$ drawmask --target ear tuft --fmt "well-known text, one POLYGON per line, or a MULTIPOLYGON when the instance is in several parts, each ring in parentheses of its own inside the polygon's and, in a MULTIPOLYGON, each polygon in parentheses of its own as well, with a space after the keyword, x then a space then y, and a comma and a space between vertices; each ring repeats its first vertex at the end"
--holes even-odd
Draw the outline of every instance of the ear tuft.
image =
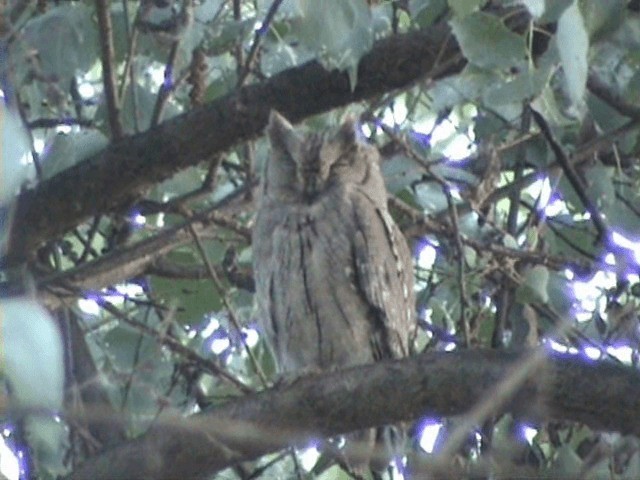
POLYGON ((295 146, 300 142, 300 138, 291 123, 283 116, 275 110, 271 110, 269 117, 269 121, 266 130, 270 142, 273 148, 277 148, 291 153, 295 146))
POLYGON ((361 134, 358 121, 356 116, 350 113, 345 119, 338 131, 337 137, 346 144, 351 144, 356 143, 359 141, 361 134))
POLYGON ((271 110, 269 115, 269 119, 267 127, 267 133, 271 136, 281 134, 285 131, 289 130, 293 130, 293 127, 287 119, 275 110, 271 110))

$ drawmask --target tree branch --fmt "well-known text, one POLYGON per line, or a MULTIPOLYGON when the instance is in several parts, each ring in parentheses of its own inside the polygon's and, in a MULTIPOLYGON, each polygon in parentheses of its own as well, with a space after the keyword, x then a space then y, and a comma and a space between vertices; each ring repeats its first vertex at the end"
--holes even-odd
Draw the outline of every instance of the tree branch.
POLYGON ((219 205, 214 205, 212 208, 199 213, 187 221, 132 244, 119 247, 95 260, 62 272, 57 272, 37 278, 36 282, 39 292, 39 299, 50 308, 56 308, 65 296, 75 297, 81 290, 98 290, 123 280, 136 277, 145 273, 159 259, 175 248, 192 241, 190 226, 193 222, 196 232, 203 232, 215 225, 225 226, 231 222, 219 209, 219 205))
POLYGON ((19 197, 9 252, 3 263, 14 264, 26 260, 38 245, 59 236, 93 215, 125 209, 152 186, 174 174, 238 143, 259 136, 266 124, 269 110, 276 109, 295 122, 309 116, 405 87, 421 79, 437 79, 458 72, 465 63, 447 25, 444 21, 427 29, 391 37, 377 42, 371 52, 361 59, 358 71, 358 85, 351 91, 347 73, 326 70, 316 61, 278 73, 263 83, 248 85, 212 102, 207 105, 171 119, 143 133, 118 140, 106 149, 31 189, 23 192, 19 197))
POLYGON ((118 139, 123 136, 123 131, 120 116, 120 99, 118 98, 116 86, 116 74, 114 66, 115 60, 113 36, 113 31, 109 7, 109 0, 96 0, 96 9, 100 33, 100 40, 103 80, 108 112, 108 117, 111 134, 112 139, 118 139))
POLYGON ((636 414, 640 408, 640 375, 633 369, 611 363, 586 361, 578 356, 534 353, 523 357, 512 353, 484 350, 466 350, 448 353, 430 352, 403 360, 383 362, 327 374, 302 378, 289 385, 233 401, 207 412, 184 418, 166 419, 152 428, 146 435, 86 461, 68 479, 87 479, 150 478, 158 479, 185 478, 208 478, 215 472, 242 461, 251 460, 289 445, 307 446, 311 440, 378 425, 418 419, 426 416, 435 417, 465 414, 481 401, 496 397, 496 414, 510 412, 520 418, 535 422, 554 419, 578 421, 597 429, 640 435, 640 420, 636 414), (531 374, 520 375, 524 368, 531 374))

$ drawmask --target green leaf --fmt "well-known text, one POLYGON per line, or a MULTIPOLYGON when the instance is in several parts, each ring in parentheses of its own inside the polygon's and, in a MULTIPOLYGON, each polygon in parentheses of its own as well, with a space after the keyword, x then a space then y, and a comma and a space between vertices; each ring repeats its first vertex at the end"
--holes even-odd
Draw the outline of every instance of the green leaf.
POLYGON ((513 79, 496 83, 488 88, 485 92, 483 102, 487 105, 502 105, 512 103, 518 103, 524 100, 536 97, 541 93, 549 80, 552 72, 550 64, 542 68, 528 67, 523 71, 514 76, 513 79))
POLYGON ((585 177, 587 185, 586 193, 596 207, 606 210, 610 208, 619 209, 619 205, 613 205, 618 203, 615 194, 615 189, 613 181, 616 170, 614 167, 607 167, 597 163, 585 172, 585 177))
POLYGON ((516 250, 520 248, 516 240, 512 235, 508 234, 505 234, 503 238, 503 245, 506 247, 516 250))
POLYGON ((429 95, 432 99, 432 107, 434 111, 440 111, 456 105, 460 103, 472 101, 479 97, 490 87, 501 81, 500 77, 496 73, 478 68, 475 64, 468 64, 461 73, 453 77, 447 77, 436 83, 428 92, 429 95))
POLYGON ((640 478, 640 453, 636 452, 632 454, 632 455, 621 478, 624 480, 632 480, 640 478))
MULTIPOLYGON (((538 16, 532 12, 532 15, 537 16, 539 24, 555 23, 562 14, 575 0, 543 0, 545 4, 544 7, 544 12, 539 16, 538 16)), ((539 0, 525 0, 528 6, 538 7, 535 12, 539 11, 539 7, 533 4, 539 3, 539 0)))
POLYGON ((461 19, 455 18, 450 21, 451 26, 465 57, 472 63, 482 68, 491 69, 495 68, 506 69, 521 64, 526 58, 526 48, 524 38, 514 33, 503 24, 497 17, 480 12, 476 12, 461 19))
POLYGON ((397 193, 421 178, 425 171, 413 160, 406 155, 402 154, 398 154, 383 162, 381 168, 385 179, 385 183, 388 191, 392 193, 397 193))
POLYGON ((594 240, 592 223, 590 220, 586 220, 575 222, 571 215, 559 215, 553 218, 553 224, 558 234, 551 229, 545 233, 545 241, 549 243, 550 251, 555 254, 565 254, 572 257, 576 255, 576 251, 573 246, 591 256, 597 256, 599 252, 598 247, 594 246, 594 240))
POLYGON ((487 0, 448 0, 449 6, 454 12, 455 16, 461 18, 477 10, 485 4, 487 0))
MULTIPOLYGON (((224 4, 226 0, 205 0, 198 3, 194 9, 195 15, 199 22, 211 22, 219 13, 220 9, 224 4)), ((265 13, 261 7, 265 6, 260 4, 259 9, 263 15, 265 13)), ((257 2, 260 3, 265 3, 263 2, 257 2)))
POLYGON ((222 24, 221 28, 211 34, 213 38, 208 41, 207 46, 207 54, 216 56, 220 55, 231 50, 239 43, 248 38, 253 31, 256 21, 255 16, 241 21, 230 21, 222 24))
POLYGON ((544 14, 546 7, 545 0, 522 0, 522 2, 529 12, 534 18, 540 18, 544 14))
POLYGON ((598 37, 617 30, 627 15, 627 2, 623 0, 609 0, 605 1, 597 0, 580 0, 581 11, 583 15, 586 28, 589 33, 590 38, 598 37))
POLYGON ((96 26, 93 18, 93 10, 82 4, 73 3, 58 6, 48 9, 44 14, 33 17, 28 23, 24 30, 25 39, 37 53, 42 74, 51 79, 56 79, 59 85, 66 90, 69 83, 78 71, 84 72, 88 71, 98 57, 99 45, 96 26))
POLYGON ((62 339, 55 322, 48 312, 32 298, 0 299, 0 366, 4 377, 10 386, 12 403, 22 408, 46 408, 54 411, 62 406, 64 381, 64 365, 62 339))
POLYGON ((442 191, 442 186, 435 182, 422 182, 415 187, 415 191, 416 195, 415 199, 418 204, 425 212, 430 214, 439 212, 447 208, 447 201, 446 197, 442 191))
MULTIPOLYGON (((604 131, 609 131, 619 127, 628 122, 628 119, 622 115, 611 106, 599 98, 592 95, 587 95, 587 104, 590 112, 598 126, 604 131)), ((635 102, 635 100, 626 96, 628 102, 635 102)))
POLYGON ((50 178, 81 161, 90 157, 102 150, 108 145, 109 141, 107 137, 99 131, 93 130, 85 130, 78 132, 72 132, 68 134, 59 133, 52 138, 48 143, 44 153, 41 158, 42 168, 42 178, 46 179, 50 178))
POLYGON ((4 101, 0 101, 0 205, 10 201, 19 190, 23 183, 28 179, 29 174, 29 170, 23 163, 24 156, 30 152, 28 138, 18 115, 11 111, 6 105, 4 101))
POLYGON ((565 76, 565 80, 569 96, 575 106, 583 105, 586 88, 588 62, 587 57, 589 46, 589 40, 582 14, 576 2, 566 9, 559 19, 556 38, 561 61, 565 76))
POLYGON ((477 255, 476 250, 468 246, 464 245, 463 248, 463 253, 466 265, 471 268, 474 268, 476 265, 477 255))
POLYGON ((448 7, 447 0, 409 0, 409 10, 412 14, 413 19, 418 26, 422 28, 425 28, 431 25, 445 13, 448 7))
POLYGON ((321 63, 328 69, 348 70, 351 81, 351 89, 355 88, 357 65, 361 57, 370 50, 374 40, 374 32, 371 12, 366 2, 358 0, 325 0, 321 2, 314 0, 297 0, 300 15, 294 22, 294 29, 300 41, 319 56, 321 63))
MULTIPOLYGON (((132 94, 132 90, 130 86, 126 89, 124 97, 122 101, 120 118, 125 132, 132 134, 145 129, 149 128, 157 99, 157 94, 156 87, 151 85, 142 86, 139 84, 135 84, 135 102, 132 94)), ((180 113, 180 108, 172 101, 167 101, 164 105, 163 114, 160 120, 165 120, 174 116, 180 113)), ((107 125, 107 109, 104 101, 98 108, 96 115, 96 124, 101 125, 107 125)))
POLYGON ((527 270, 524 274, 524 283, 517 288, 516 296, 520 303, 547 303, 549 298, 548 293, 549 271, 545 266, 537 265, 527 270))
POLYGON ((550 469, 549 473, 555 478, 577 478, 578 474, 581 472, 583 464, 582 460, 570 446, 565 444, 560 446, 556 452, 556 456, 550 469))
POLYGON ((149 281, 154 292, 166 301, 168 305, 175 305, 176 309, 175 316, 177 321, 183 324, 189 324, 200 323, 206 314, 222 309, 222 302, 211 280, 181 280, 167 279, 155 276, 151 276, 149 281))
MULTIPOLYGON (((145 415, 153 414, 158 408, 157 400, 167 393, 162 389, 169 385, 173 369, 173 361, 156 339, 144 334, 128 326, 121 326, 105 333, 103 344, 110 363, 116 372, 125 372, 133 376, 127 395, 127 407, 129 411, 145 415)), ((113 384, 115 394, 124 394, 123 384, 113 384)), ((144 322, 143 313, 138 320, 144 322)), ((118 402, 123 400, 119 397, 118 402)))
POLYGON ((165 201, 196 189, 201 186, 206 176, 206 172, 199 166, 193 166, 180 171, 170 178, 155 186, 149 198, 159 201, 165 201))

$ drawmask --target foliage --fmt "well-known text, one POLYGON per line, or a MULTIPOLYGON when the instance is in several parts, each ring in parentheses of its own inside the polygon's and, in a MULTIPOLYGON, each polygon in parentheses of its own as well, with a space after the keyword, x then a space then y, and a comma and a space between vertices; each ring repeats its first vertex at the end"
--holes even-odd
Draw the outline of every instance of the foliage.
MULTIPOLYGON (((47 180, 115 145, 124 152, 133 135, 209 106, 245 85, 258 84, 315 59, 325 68, 346 72, 351 93, 366 79, 357 66, 379 41, 419 31, 446 31, 432 51, 445 52, 454 42, 460 59, 437 57, 427 78, 307 120, 312 130, 335 124, 348 113, 360 116, 365 134, 384 152, 383 173, 392 194, 391 210, 414 245, 420 330, 417 350, 483 347, 501 349, 553 348, 636 367, 639 337, 637 308, 639 287, 640 173, 638 166, 640 6, 636 0, 491 1, 427 0, 368 1, 162 0, 114 3, 98 2, 12 2, 0 15, 0 79, 6 107, 1 113, 0 202, 5 202, 21 188, 40 190, 47 180)), ((43 478, 57 472, 63 460, 69 471, 104 447, 121 444, 145 431, 168 411, 189 415, 268 386, 277 379, 275 364, 259 332, 253 308, 250 235, 256 180, 269 148, 260 137, 212 154, 111 211, 99 211, 59 238, 48 238, 22 265, 0 270, 3 285, 31 286, 56 313, 72 366, 68 380, 85 411, 121 419, 119 426, 96 422, 90 414, 68 416, 69 452, 62 458, 39 457, 36 467, 43 478), (135 247, 154 241, 152 251, 135 247)), ((462 472, 502 477, 639 478, 640 444, 637 438, 592 430, 583 425, 543 421, 529 427, 530 437, 522 438, 523 425, 509 415, 479 419, 453 454, 462 472)), ((307 452, 302 461, 277 453, 226 471, 217 478, 285 478, 311 471, 323 480, 349 477, 323 454, 316 465, 307 452)), ((418 421, 408 462, 415 467, 428 464, 456 428, 457 420, 443 417, 434 452, 425 452, 418 421)), ((322 99, 307 98, 302 84, 291 84, 298 118, 308 118, 322 99)), ((8 220, 13 207, 0 209, 0 241, 9 236, 8 220)), ((99 179, 77 177, 78 189, 99 179)), ((176 156, 190 148, 181 138, 176 156)), ((94 184, 97 199, 109 194, 94 184)), ((125 173, 144 178, 145 170, 125 173)), ((211 136, 220 127, 207 124, 211 136)), ((392 72, 377 71, 382 80, 392 72)))

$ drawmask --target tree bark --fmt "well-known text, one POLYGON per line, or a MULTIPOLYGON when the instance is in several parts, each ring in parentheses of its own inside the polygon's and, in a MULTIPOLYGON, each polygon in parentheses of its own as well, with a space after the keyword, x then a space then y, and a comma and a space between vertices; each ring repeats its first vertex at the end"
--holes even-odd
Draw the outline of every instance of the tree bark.
POLYGON ((19 196, 8 254, 1 263, 12 265, 27 259, 36 247, 45 241, 54 239, 93 215, 127 209, 151 187, 175 174, 239 143, 261 135, 271 109, 277 110, 294 122, 316 114, 355 102, 373 98, 387 92, 406 87, 419 80, 435 80, 457 72, 466 64, 445 20, 427 29, 390 37, 376 43, 371 51, 361 59, 358 70, 358 85, 351 91, 347 72, 328 71, 315 61, 276 74, 264 82, 243 87, 204 106, 175 117, 145 132, 117 140, 104 150, 31 189, 25 191, 19 196))
POLYGON ((535 349, 524 355, 486 350, 466 350, 449 353, 430 352, 411 358, 374 364, 326 374, 301 378, 288 385, 236 400, 189 418, 164 418, 142 437, 88 460, 67 478, 76 480, 88 479, 152 478, 156 479, 205 478, 238 462, 251 460, 291 445, 304 447, 316 439, 334 436, 348 431, 404 421, 462 415, 472 429, 486 417, 508 412, 528 422, 551 420, 567 420, 581 422, 595 429, 640 435, 640 375, 633 369, 609 362, 593 362, 576 355, 563 355, 535 349))

